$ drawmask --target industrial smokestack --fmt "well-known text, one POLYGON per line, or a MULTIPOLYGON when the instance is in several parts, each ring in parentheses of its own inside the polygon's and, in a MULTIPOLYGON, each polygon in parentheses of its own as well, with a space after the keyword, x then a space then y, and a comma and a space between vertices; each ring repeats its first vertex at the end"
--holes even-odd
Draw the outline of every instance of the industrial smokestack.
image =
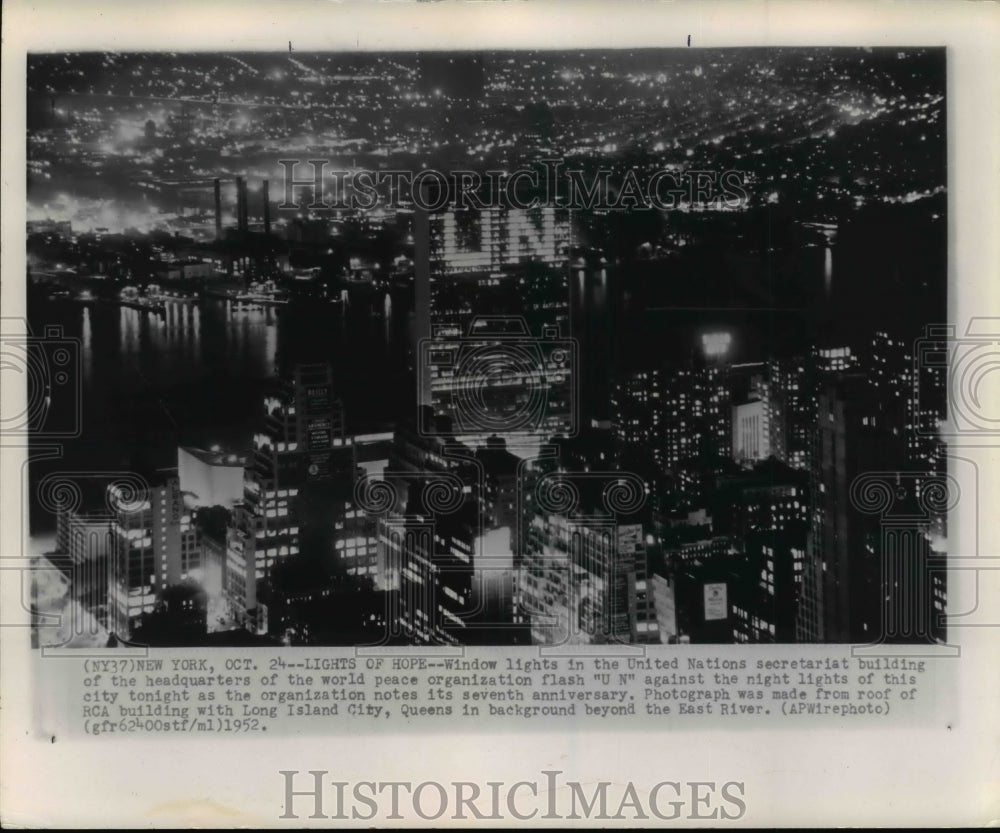
POLYGON ((269 192, 269 181, 265 178, 262 182, 263 213, 264 233, 269 236, 271 230, 270 225, 269 192))
POLYGON ((221 199, 221 186, 220 179, 214 178, 214 205, 215 227, 216 239, 221 239, 222 235, 221 199))

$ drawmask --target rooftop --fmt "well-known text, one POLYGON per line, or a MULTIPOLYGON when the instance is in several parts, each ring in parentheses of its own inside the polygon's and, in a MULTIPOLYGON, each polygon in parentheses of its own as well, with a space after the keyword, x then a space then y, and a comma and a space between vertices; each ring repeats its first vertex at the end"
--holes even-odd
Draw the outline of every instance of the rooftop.
POLYGON ((246 456, 214 446, 208 450, 190 446, 182 446, 179 448, 207 465, 219 466, 243 467, 247 460, 246 456))

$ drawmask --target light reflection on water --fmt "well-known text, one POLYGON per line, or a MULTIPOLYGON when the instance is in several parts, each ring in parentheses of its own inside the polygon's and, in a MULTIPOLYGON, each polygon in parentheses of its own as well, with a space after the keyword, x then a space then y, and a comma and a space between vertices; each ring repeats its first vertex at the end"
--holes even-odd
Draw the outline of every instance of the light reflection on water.
MULTIPOLYGON (((349 430, 380 430, 399 413, 403 396, 412 393, 405 383, 408 316, 403 301, 380 295, 354 302, 346 314, 339 305, 254 306, 249 308, 216 298, 198 302, 166 301, 163 315, 107 303, 81 305, 65 301, 36 301, 31 310, 32 330, 42 332, 47 324, 61 325, 66 336, 80 341, 82 437, 63 444, 60 458, 31 463, 32 482, 51 472, 133 470, 139 466, 174 467, 179 444, 245 446, 259 418, 262 397, 269 380, 298 361, 329 361, 334 369, 336 391, 344 401, 349 430)), ((52 518, 40 517, 41 529, 52 528, 52 518)), ((33 501, 32 529, 40 518, 33 501)))

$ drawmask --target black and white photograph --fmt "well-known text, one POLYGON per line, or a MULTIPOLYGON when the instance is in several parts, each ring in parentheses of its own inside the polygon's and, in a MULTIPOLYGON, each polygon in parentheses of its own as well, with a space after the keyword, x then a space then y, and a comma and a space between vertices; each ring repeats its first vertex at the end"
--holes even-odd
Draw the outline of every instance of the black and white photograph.
POLYGON ((945 51, 886 47, 347 53, 298 52, 31 54, 28 60, 27 308, 40 386, 30 394, 33 442, 67 433, 62 457, 31 462, 31 531, 54 581, 39 584, 40 602, 73 607, 79 633, 42 635, 89 645, 527 645, 944 641, 945 573, 931 564, 946 553, 945 389, 947 238, 945 51), (882 529, 889 514, 909 517, 909 528, 882 529))
MULTIPOLYGON (((52 29, 4 30, 19 53, 5 62, 2 384, 4 636, 26 686, 33 760, 98 749, 211 748, 155 800, 122 774, 120 817, 154 826, 369 825, 477 826, 484 820, 565 826, 892 823, 849 761, 896 769, 917 810, 933 798, 918 764, 934 746, 950 759, 976 725, 969 674, 989 672, 1000 564, 993 551, 1000 318, 987 284, 995 278, 996 82, 983 44, 1000 31, 997 17, 965 9, 936 36, 908 4, 829 4, 830 31, 808 22, 800 2, 749 3, 725 20, 692 5, 577 3, 574 22, 547 3, 291 3, 282 8, 215 1, 125 12, 122 4, 43 11, 15 2, 14 26, 45 20, 52 29), (223 783, 209 763, 237 747, 243 773, 187 802, 182 783, 223 783), (471 748, 492 749, 559 735, 529 756, 471 764, 471 748), (692 751, 708 735, 732 738, 731 760, 692 751), (583 750, 591 731, 628 738, 583 750), (826 744, 850 735, 835 760, 821 761, 826 744), (809 728, 825 739, 792 754, 809 728), (816 779, 843 768, 822 798, 816 779), (420 737, 435 745, 388 756, 420 737)), ((962 812, 946 801, 927 824, 983 823, 999 800, 970 779, 962 812)), ((90 807, 87 822, 113 821, 90 807)))

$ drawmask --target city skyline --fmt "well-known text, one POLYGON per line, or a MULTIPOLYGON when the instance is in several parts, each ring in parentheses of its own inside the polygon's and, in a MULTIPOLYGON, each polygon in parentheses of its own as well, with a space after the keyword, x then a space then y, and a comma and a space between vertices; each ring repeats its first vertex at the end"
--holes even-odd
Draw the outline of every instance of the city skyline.
POLYGON ((924 359, 946 345, 946 233, 943 49, 796 49, 347 55, 34 55, 29 57, 28 228, 29 319, 38 330, 55 325, 77 346, 85 415, 73 415, 56 395, 35 431, 78 419, 64 460, 32 465, 35 490, 59 473, 109 473, 73 505, 32 496, 32 534, 58 528, 52 557, 68 578, 63 598, 87 623, 90 639, 216 644, 569 644, 942 641, 946 583, 930 567, 946 538, 946 454, 936 426, 945 409, 943 370, 924 359), (452 196, 431 208, 404 197, 366 207, 320 204, 305 178, 288 191, 286 159, 351 171, 518 171, 558 159, 588 184, 607 171, 615 205, 468 208, 452 196), (694 184, 675 206, 630 206, 621 184, 662 174, 694 184), (143 474, 147 492, 133 507, 110 496, 117 471, 143 474), (735 204, 702 197, 699 176, 717 184, 737 170, 743 197, 735 204), (920 563, 911 587, 900 558, 920 563), (856 486, 875 472, 881 485, 856 486))

